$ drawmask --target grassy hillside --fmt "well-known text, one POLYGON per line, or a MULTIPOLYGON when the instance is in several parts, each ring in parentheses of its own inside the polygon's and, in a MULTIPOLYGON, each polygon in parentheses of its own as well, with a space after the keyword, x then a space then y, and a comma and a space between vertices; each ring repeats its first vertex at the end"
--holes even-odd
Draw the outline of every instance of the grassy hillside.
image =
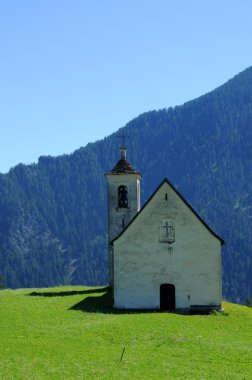
POLYGON ((225 313, 206 316, 186 316, 164 313, 122 313, 113 311, 110 306, 110 297, 105 288, 67 287, 41 289, 5 290, 0 292, 0 379, 130 379, 252 379, 252 309, 244 306, 224 303, 225 313))

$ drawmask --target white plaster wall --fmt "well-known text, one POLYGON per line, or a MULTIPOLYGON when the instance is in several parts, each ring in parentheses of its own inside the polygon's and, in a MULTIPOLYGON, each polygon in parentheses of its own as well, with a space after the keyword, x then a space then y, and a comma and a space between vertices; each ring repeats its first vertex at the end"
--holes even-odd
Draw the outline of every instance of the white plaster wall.
POLYGON ((110 174, 106 174, 108 186, 108 249, 109 275, 109 282, 111 286, 113 283, 113 250, 110 245, 110 243, 123 229, 123 219, 124 221, 124 227, 128 224, 139 210, 140 208, 140 174, 136 174, 132 173, 128 174, 110 174), (128 192, 128 208, 118 208, 118 187, 121 185, 127 186, 128 192))
POLYGON ((176 297, 176 308, 187 308, 191 305, 220 305, 222 300, 221 269, 221 243, 204 225, 168 184, 164 183, 152 199, 125 232, 114 243, 114 306, 120 308, 160 308, 160 284, 170 283, 175 285, 176 297), (175 242, 171 245, 173 253, 168 253, 168 243, 159 243, 159 222, 165 218, 171 218, 175 220, 175 242), (167 200, 164 199, 167 193, 167 200))

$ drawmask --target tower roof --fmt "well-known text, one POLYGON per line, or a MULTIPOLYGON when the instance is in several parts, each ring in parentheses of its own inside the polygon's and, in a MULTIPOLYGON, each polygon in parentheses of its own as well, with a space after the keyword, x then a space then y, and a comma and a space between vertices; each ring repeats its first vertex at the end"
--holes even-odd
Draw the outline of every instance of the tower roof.
POLYGON ((141 174, 135 170, 127 160, 126 157, 126 149, 124 146, 120 148, 121 152, 121 158, 114 167, 110 172, 106 174, 117 174, 115 175, 122 174, 141 174))
POLYGON ((125 174, 134 173, 134 174, 138 173, 131 165, 126 159, 122 158, 121 158, 114 167, 111 171, 110 173, 113 174, 125 174))

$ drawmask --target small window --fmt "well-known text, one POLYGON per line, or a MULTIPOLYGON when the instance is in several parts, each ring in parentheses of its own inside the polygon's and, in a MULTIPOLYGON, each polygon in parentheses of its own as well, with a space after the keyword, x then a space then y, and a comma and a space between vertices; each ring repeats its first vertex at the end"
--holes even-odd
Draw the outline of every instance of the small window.
POLYGON ((121 185, 118 189, 118 207, 121 208, 127 208, 128 206, 128 194, 127 187, 123 185, 121 185))

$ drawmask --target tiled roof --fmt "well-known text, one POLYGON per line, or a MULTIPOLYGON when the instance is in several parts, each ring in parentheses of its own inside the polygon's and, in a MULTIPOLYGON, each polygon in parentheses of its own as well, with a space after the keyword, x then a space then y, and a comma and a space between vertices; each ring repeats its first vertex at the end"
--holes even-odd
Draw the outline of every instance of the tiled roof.
POLYGON ((121 174, 134 173, 138 173, 131 165, 127 160, 122 158, 122 159, 119 160, 115 166, 111 171, 110 173, 113 174, 121 174))

